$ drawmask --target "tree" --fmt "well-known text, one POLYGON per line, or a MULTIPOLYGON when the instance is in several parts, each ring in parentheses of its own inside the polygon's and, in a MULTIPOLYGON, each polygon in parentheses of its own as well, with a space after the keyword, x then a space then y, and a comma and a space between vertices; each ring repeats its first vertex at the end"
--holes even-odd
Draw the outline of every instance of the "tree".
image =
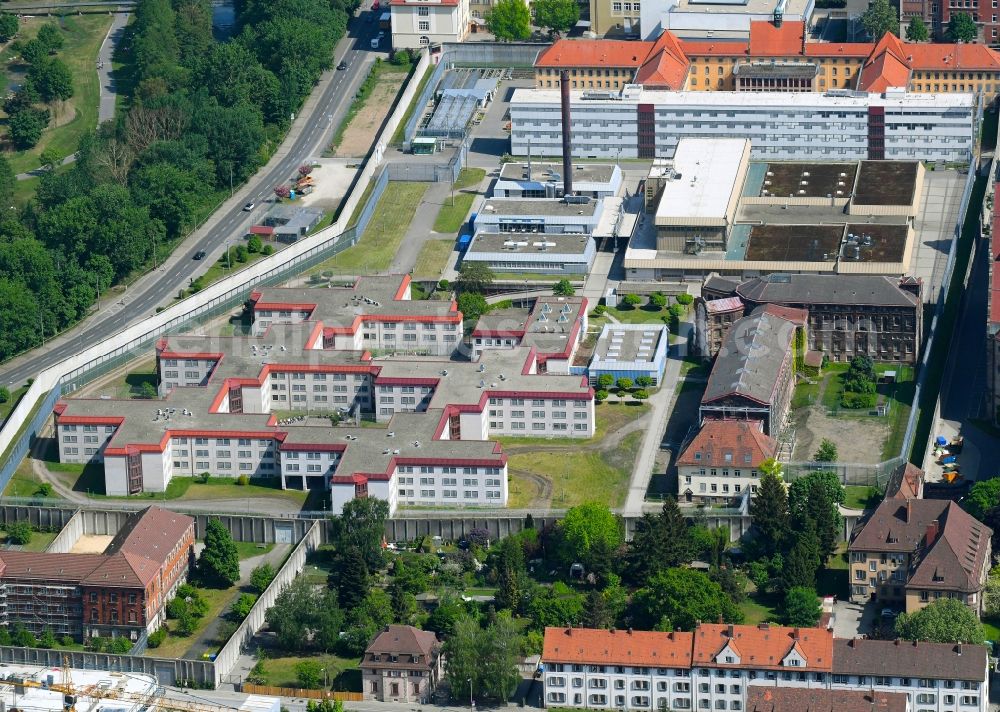
POLYGON ((26 545, 30 543, 33 535, 33 531, 29 522, 25 521, 10 522, 6 527, 8 542, 19 545, 26 545))
POLYGON ((254 568, 251 572, 249 581, 251 588, 259 594, 263 593, 273 580, 276 574, 274 568, 268 563, 263 563, 254 568))
POLYGON ((64 44, 64 39, 61 29, 54 23, 47 23, 39 28, 36 36, 37 40, 45 46, 48 52, 54 52, 63 48, 64 44))
POLYGON ((689 527, 674 497, 666 497, 659 515, 645 513, 641 519, 636 522, 634 534, 628 548, 627 567, 631 581, 637 585, 642 585, 653 574, 659 571, 679 566, 690 561, 693 556, 694 550, 689 527))
POLYGON ((951 15, 947 28, 947 36, 954 42, 964 42, 966 43, 975 42, 978 36, 978 29, 976 24, 968 13, 955 13, 951 15))
POLYGON ((248 251, 253 254, 260 253, 262 249, 263 245, 260 237, 256 235, 251 235, 248 240, 247 247, 248 251))
POLYGON ((637 591, 633 600, 634 616, 641 626, 648 629, 672 630, 676 627, 686 630, 693 629, 697 621, 715 621, 721 616, 724 622, 737 623, 742 622, 742 614, 731 598, 724 593, 721 587, 702 572, 687 568, 674 568, 658 572, 652 576, 645 586, 637 591))
POLYGON ((652 377, 644 375, 638 376, 635 380, 636 385, 642 388, 648 388, 654 386, 654 381, 652 377))
POLYGON ((15 37, 19 30, 19 21, 17 15, 9 13, 0 13, 0 42, 6 42, 15 37))
POLYGON ((909 22, 906 31, 906 39, 911 42, 925 42, 929 40, 929 30, 921 17, 917 16, 912 16, 909 22))
POLYGON ((531 12, 524 0, 498 0, 486 16, 487 29, 500 41, 517 41, 527 39, 531 34, 531 12))
POLYGON ((462 266, 460 270, 457 285, 460 291, 476 292, 482 294, 491 286, 495 278, 493 271, 488 264, 481 262, 463 262, 462 266))
POLYGON ((280 184, 273 189, 275 195, 279 201, 289 198, 291 193, 291 190, 289 186, 284 184, 280 184))
POLYGON ((336 557, 333 568, 328 579, 328 584, 337 591, 339 603, 347 610, 351 610, 358 606, 364 598, 369 588, 370 582, 368 568, 361 550, 355 546, 351 546, 343 551, 339 551, 336 557))
POLYGON ((963 508, 972 516, 981 521, 984 519, 987 511, 1000 504, 1000 476, 988 479, 977 481, 971 488, 962 503, 963 508))
POLYGON ((39 648, 46 649, 54 648, 58 643, 54 634, 51 629, 45 628, 38 640, 37 645, 39 648))
POLYGON ((650 295, 649 298, 649 306, 659 310, 661 310, 667 306, 667 297, 663 294, 658 292, 650 295))
POLYGON ((1000 571, 995 567, 990 573, 985 586, 983 594, 983 603, 984 617, 995 617, 1000 615, 1000 571))
POLYGON ((231 613, 233 618, 238 622, 243 621, 249 614, 257 599, 257 595, 244 593, 240 595, 236 601, 231 605, 231 613))
POLYGON ((598 376, 597 383, 598 387, 605 390, 610 389, 614 385, 615 381, 615 377, 609 373, 605 373, 598 376))
POLYGON ((594 397, 596 402, 600 403, 606 401, 609 396, 608 390, 600 389, 595 392, 594 397))
POLYGON ((812 521, 806 520, 803 529, 799 531, 791 548, 785 560, 782 575, 782 586, 787 591, 796 587, 803 587, 815 589, 817 571, 822 561, 821 556, 820 543, 812 521))
POLYGON ((158 396, 158 392, 156 386, 152 383, 148 381, 144 381, 140 387, 138 397, 142 399, 156 399, 158 396))
POLYGON ((750 504, 750 514, 760 542, 766 554, 771 555, 783 548, 790 528, 787 492, 780 478, 780 466, 774 459, 763 461, 759 469, 762 474, 757 491, 750 504))
POLYGON ((353 499, 344 505, 340 516, 337 520, 336 539, 338 548, 356 547, 360 552, 369 571, 379 571, 384 565, 384 552, 382 546, 385 529, 385 523, 389 515, 388 501, 380 498, 372 497, 353 499))
POLYGON ((957 599, 942 598, 913 613, 900 615, 896 620, 895 631, 900 638, 913 641, 925 641, 943 643, 958 643, 983 644, 985 640, 985 632, 973 610, 957 599))
POLYGON ((46 58, 48 54, 48 47, 42 42, 36 38, 23 43, 21 50, 21 58, 30 65, 32 65, 46 58))
POLYGON ((19 624, 15 624, 14 631, 11 637, 11 641, 14 646, 29 648, 37 647, 37 641, 34 635, 19 624))
POLYGON ((47 102, 58 100, 64 101, 74 96, 73 76, 68 66, 62 60, 55 58, 51 59, 45 58, 32 65, 28 72, 28 76, 42 99, 47 102))
POLYGON ((550 587, 536 587, 529 597, 527 613, 531 620, 534 628, 543 631, 546 627, 575 626, 580 624, 584 616, 585 597, 562 582, 556 582, 550 587))
POLYGON ((836 444, 827 438, 823 438, 819 446, 814 454, 814 460, 818 462, 836 462, 838 458, 838 452, 836 444))
POLYGON ((316 689, 322 686, 323 680, 323 673, 319 662, 312 660, 303 660, 295 664, 296 679, 300 688, 309 689, 316 689))
POLYGON ((830 493, 822 481, 815 480, 810 483, 803 520, 809 522, 815 530, 822 564, 835 550, 843 525, 843 520, 839 512, 836 502, 831 498, 830 493))
POLYGON ((632 393, 633 398, 640 402, 648 399, 650 395, 648 391, 644 389, 639 389, 632 393))
POLYGON ((575 26, 580 16, 579 4, 574 0, 536 0, 533 6, 535 14, 535 25, 549 29, 552 32, 567 32, 575 26))
POLYGON ((685 292, 680 294, 676 295, 675 299, 678 304, 686 307, 691 305, 694 301, 694 297, 690 294, 685 292))
POLYGON ((620 391, 627 391, 631 390, 634 386, 634 382, 631 378, 627 377, 619 377, 616 382, 616 388, 620 391))
POLYGON ((236 545, 230 532, 219 519, 213 518, 207 522, 204 540, 205 544, 198 561, 200 575, 205 580, 225 588, 231 586, 240 580, 239 557, 236 545))
POLYGON ((517 670, 517 664, 523 644, 523 637, 518 630, 518 625, 507 611, 501 611, 486 629, 481 628, 476 620, 466 615, 461 616, 455 621, 452 635, 445 640, 443 652, 448 661, 445 674, 454 697, 463 699, 470 694, 507 701, 519 682, 520 676, 517 670))
MULTIPOLYGON (((553 287, 553 294, 557 296, 568 296, 570 297, 575 295, 575 289, 568 279, 563 278, 559 280, 553 287)), ((575 6, 575 0, 569 0, 573 2, 575 6)), ((555 1, 561 2, 564 0, 556 0, 555 1)))
POLYGON ((815 627, 818 623, 822 612, 820 602, 815 590, 805 587, 793 587, 788 590, 785 596, 783 614, 787 625, 797 627, 815 627))
POLYGON ((5 403, 9 402, 11 398, 11 394, 9 389, 5 386, 0 386, 0 403, 5 403))
POLYGON ((589 502, 569 509, 561 522, 557 525, 560 539, 558 555, 566 566, 580 561, 589 569, 594 554, 603 544, 606 549, 613 551, 620 547, 624 540, 621 522, 607 505, 595 502, 589 502))
POLYGON ((626 294, 622 299, 622 303, 626 306, 630 308, 634 308, 640 305, 642 300, 640 296, 636 294, 626 294))
POLYGON ((476 319, 489 311, 490 307, 485 298, 481 293, 467 291, 460 294, 457 300, 457 306, 459 311, 461 311, 465 319, 476 319))
POLYGON ((489 561, 491 568, 496 574, 497 590, 495 594, 495 604, 498 610, 510 609, 516 612, 520 610, 523 602, 523 594, 527 581, 527 574, 523 550, 518 540, 513 537, 508 537, 500 541, 490 554, 489 561))
POLYGON ((295 580, 278 594, 272 607, 267 610, 265 619, 268 626, 274 633, 280 646, 285 650, 294 651, 305 649, 329 650, 336 644, 344 621, 344 617, 334 592, 320 590, 304 579, 295 580))
POLYGON ((15 174, 8 161, 0 155, 0 200, 7 201, 13 196, 14 188, 17 182, 15 174))
POLYGON ((242 244, 238 244, 235 248, 235 257, 237 262, 244 263, 248 260, 248 251, 246 246, 242 244))
POLYGON ((301 164, 297 170, 299 175, 304 177, 309 175, 313 170, 313 166, 309 164, 301 164))
POLYGON ((10 116, 8 120, 8 125, 11 141, 18 150, 26 150, 35 146, 41 138, 42 133, 48 124, 50 116, 47 110, 31 108, 26 108, 10 116))
POLYGON ((872 0, 861 17, 861 23, 870 37, 876 41, 888 32, 898 36, 899 32, 899 25, 897 13, 888 0, 872 0))

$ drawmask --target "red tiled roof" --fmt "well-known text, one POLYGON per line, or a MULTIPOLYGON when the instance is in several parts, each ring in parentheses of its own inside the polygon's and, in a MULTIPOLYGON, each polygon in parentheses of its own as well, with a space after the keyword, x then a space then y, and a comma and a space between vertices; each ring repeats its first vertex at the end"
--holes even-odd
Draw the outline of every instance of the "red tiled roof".
POLYGON ((690 667, 692 659, 692 634, 688 632, 666 632, 565 628, 547 627, 545 631, 542 660, 547 663, 614 664, 665 667, 690 667))
POLYGON ((863 58, 868 56, 872 51, 874 47, 874 43, 827 43, 807 42, 805 46, 804 56, 827 57, 852 57, 863 58))
POLYGON ((155 506, 151 506, 138 515, 129 520, 125 527, 119 532, 106 549, 106 553, 118 552, 143 558, 159 564, 165 563, 170 554, 185 534, 194 524, 194 519, 186 515, 165 510, 155 506))
POLYGON ((681 45, 688 56, 744 56, 749 55, 749 45, 747 42, 725 41, 694 41, 684 40, 681 45))
POLYGON ((776 27, 772 22, 762 21, 754 21, 750 23, 749 44, 749 55, 755 57, 781 57, 801 54, 804 42, 805 23, 801 21, 784 21, 780 27, 776 27))
POLYGON ((83 579, 104 563, 106 557, 102 554, 41 553, 18 551, 2 551, 0 555, 0 570, 5 579, 66 581, 74 583, 83 579))
POLYGON ((679 41, 671 32, 663 32, 654 44, 646 60, 639 69, 636 76, 636 82, 651 88, 659 88, 671 90, 682 90, 685 84, 690 64, 679 41))
POLYGON ((580 40, 560 39, 540 54, 535 63, 535 67, 609 67, 638 68, 645 60, 654 46, 654 42, 641 42, 610 40, 580 40))
POLYGON ((889 88, 896 87, 906 87, 910 77, 910 67, 907 61, 907 50, 899 39, 890 33, 886 33, 875 47, 871 55, 864 63, 859 79, 858 88, 863 91, 876 92, 882 92, 889 88))
POLYGON ((732 420, 706 420, 697 434, 679 455, 676 464, 680 466, 692 466, 696 465, 756 468, 765 460, 775 456, 777 449, 777 441, 762 433, 760 421, 732 420))
POLYGON ((795 669, 806 671, 832 671, 833 637, 831 630, 816 628, 794 628, 762 624, 758 626, 714 624, 699 624, 694 633, 692 665, 712 665, 720 667, 731 667, 748 666, 767 669, 783 668, 783 662, 793 648, 797 650, 805 663, 795 669), (728 664, 716 661, 716 657, 731 641, 739 651, 739 663, 728 664))
POLYGON ((860 690, 840 690, 749 686, 747 690, 746 712, 907 712, 907 694, 878 691, 860 690))
POLYGON ((984 45, 972 43, 944 44, 935 44, 909 43, 899 42, 906 54, 906 58, 911 67, 916 70, 965 69, 963 70, 989 69, 996 70, 1000 69, 1000 53, 984 45))
POLYGON ((808 309, 791 307, 775 304, 767 304, 758 308, 759 310, 767 313, 804 326, 807 324, 809 314, 808 309))

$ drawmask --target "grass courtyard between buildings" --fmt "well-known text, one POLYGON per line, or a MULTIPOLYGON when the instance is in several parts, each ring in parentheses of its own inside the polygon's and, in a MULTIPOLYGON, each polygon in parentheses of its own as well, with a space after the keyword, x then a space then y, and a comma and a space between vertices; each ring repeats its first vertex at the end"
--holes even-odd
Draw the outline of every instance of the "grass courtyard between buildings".
POLYGON ((620 506, 624 502, 633 465, 642 441, 644 420, 650 409, 649 405, 634 403, 603 403, 595 406, 597 429, 594 437, 587 439, 562 439, 506 437, 498 438, 508 456, 509 488, 508 508, 567 508, 593 500, 601 501, 612 507, 620 506))

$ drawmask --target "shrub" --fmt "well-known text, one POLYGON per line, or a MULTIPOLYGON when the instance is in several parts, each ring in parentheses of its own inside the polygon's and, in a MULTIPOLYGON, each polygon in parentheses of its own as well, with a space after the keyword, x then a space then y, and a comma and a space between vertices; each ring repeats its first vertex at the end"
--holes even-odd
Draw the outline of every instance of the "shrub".
POLYGON ((166 607, 166 611, 168 619, 178 619, 187 612, 188 608, 187 602, 179 596, 177 596, 169 601, 166 607))
POLYGON ((65 647, 72 646, 75 642, 72 636, 68 635, 65 635, 60 638, 60 644, 65 647))
POLYGON ((412 60, 409 50, 401 49, 394 52, 391 59, 391 63, 398 66, 403 66, 411 64, 412 60))
POLYGON ((247 248, 250 253, 260 253, 263 247, 263 244, 259 236, 255 235, 251 235, 248 241, 247 248))
POLYGON ((662 309, 666 306, 667 302, 667 297, 661 293, 654 293, 649 296, 649 306, 658 309, 662 309))
POLYGON ((236 601, 232 604, 231 611, 231 616, 237 621, 243 621, 249 614, 257 600, 257 596, 253 594, 245 594, 240 595, 236 601))
POLYGON ((20 545, 26 545, 30 543, 33 533, 31 525, 27 522, 23 521, 19 521, 7 525, 7 537, 9 542, 20 545))
POLYGON ((445 279, 441 279, 438 284, 439 289, 446 291, 450 290, 451 285, 449 280, 445 279))
POLYGON ((273 254, 275 250, 274 246, 270 244, 263 245, 262 254, 268 256, 273 254))
POLYGON ((681 293, 676 296, 675 299, 677 303, 684 306, 688 306, 692 304, 694 299, 693 296, 687 293, 681 293))
POLYGON ((50 629, 46 628, 38 640, 38 648, 51 649, 57 645, 57 641, 54 635, 50 629))
POLYGON ((320 664, 312 660, 303 660, 295 665, 295 670, 297 681, 302 688, 309 689, 314 689, 319 688, 322 683, 322 673, 320 664))
POLYGON ((635 294, 626 294, 622 299, 622 304, 630 308, 634 308, 641 304, 642 299, 639 295, 635 294))
POLYGON ((603 390, 597 390, 594 395, 596 401, 601 402, 605 401, 609 395, 609 391, 601 389, 603 390))
POLYGON ((112 638, 108 647, 109 652, 120 654, 126 654, 130 652, 133 646, 132 640, 122 636, 118 637, 112 638))
POLYGON ((254 568, 251 573, 249 582, 251 587, 259 593, 263 593, 273 580, 276 574, 274 569, 269 563, 264 563, 254 568))
POLYGON ((210 473, 206 471, 197 476, 198 482, 202 484, 207 484, 210 479, 210 473))
POLYGON ((10 390, 4 386, 0 386, 0 403, 6 403, 10 400, 11 396, 10 390))
POLYGON ((156 648, 160 646, 166 638, 167 634, 167 628, 161 627, 148 636, 147 643, 149 648, 156 648))
POLYGON ((237 486, 245 486, 249 485, 250 477, 246 474, 242 474, 237 477, 236 482, 237 486))
POLYGON ((246 246, 241 244, 236 246, 235 251, 235 258, 237 262, 241 263, 245 263, 248 258, 248 250, 246 246))
POLYGON ((53 487, 51 483, 45 482, 39 483, 39 485, 35 493, 36 496, 45 497, 50 497, 53 493, 53 487))
POLYGON ((841 407, 849 409, 868 409, 872 408, 876 405, 877 397, 874 393, 858 393, 849 391, 844 393, 841 398, 841 407))
POLYGON ((604 316, 607 312, 607 305, 597 305, 592 312, 594 316, 604 316))

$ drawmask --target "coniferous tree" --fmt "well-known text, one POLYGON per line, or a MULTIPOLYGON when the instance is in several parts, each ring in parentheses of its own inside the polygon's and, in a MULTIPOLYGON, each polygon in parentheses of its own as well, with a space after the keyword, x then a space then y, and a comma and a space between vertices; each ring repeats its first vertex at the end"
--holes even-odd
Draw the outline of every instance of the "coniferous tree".
POLYGON ((750 514, 760 542, 767 555, 771 555, 783 549, 790 529, 787 491, 780 477, 780 466, 772 459, 761 464, 760 469, 762 474, 757 491, 750 504, 750 514))

